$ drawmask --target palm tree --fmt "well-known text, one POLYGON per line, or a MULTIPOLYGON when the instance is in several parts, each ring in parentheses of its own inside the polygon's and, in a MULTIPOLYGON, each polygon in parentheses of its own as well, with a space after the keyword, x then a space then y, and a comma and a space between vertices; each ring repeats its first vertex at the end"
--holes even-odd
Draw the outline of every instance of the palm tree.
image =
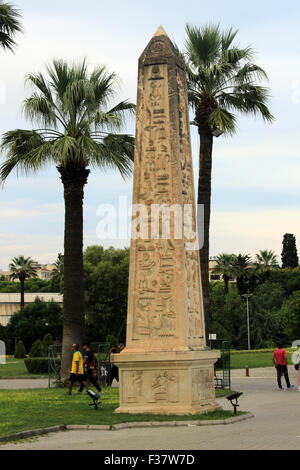
POLYGON ((224 281, 225 295, 229 294, 228 293, 228 289, 229 281, 232 276, 233 272, 233 255, 231 254, 227 254, 223 253, 223 254, 218 255, 216 259, 216 265, 213 270, 213 273, 220 274, 222 275, 224 281))
POLYGON ((267 250, 260 250, 258 254, 256 254, 256 259, 257 271, 265 276, 268 281, 270 277, 271 270, 278 269, 279 269, 279 264, 278 264, 275 252, 273 250, 269 250, 265 249, 267 250))
POLYGON ((13 38, 17 32, 22 32, 22 27, 19 19, 21 16, 18 10, 16 10, 14 6, 9 3, 2 3, 1 1, 0 6, 0 47, 5 50, 9 50, 13 53, 16 43, 13 38))
POLYGON ((204 307, 207 330, 208 335, 209 305, 209 235, 211 195, 211 179, 213 138, 223 134, 232 135, 237 131, 235 112, 246 114, 259 115, 266 121, 272 122, 273 117, 267 106, 269 95, 268 89, 257 84, 260 79, 266 79, 267 75, 262 68, 252 63, 253 51, 250 47, 240 48, 232 43, 239 31, 231 28, 226 31, 221 31, 219 25, 210 24, 199 28, 190 25, 186 25, 187 38, 185 44, 185 49, 189 102, 195 113, 193 124, 197 126, 200 137, 200 152, 198 192, 198 204, 204 204, 205 209, 204 222, 204 243, 200 252, 204 307))
POLYGON ((232 270, 233 274, 236 279, 236 283, 237 289, 240 295, 247 293, 247 282, 250 278, 253 273, 253 266, 251 258, 249 254, 244 255, 240 254, 238 255, 233 255, 232 264, 232 270))
POLYGON ((64 271, 64 256, 60 253, 59 253, 54 265, 55 266, 51 273, 51 286, 53 290, 55 286, 59 286, 58 287, 61 292, 62 288, 63 279, 64 271))
POLYGON ((9 266, 11 272, 10 277, 13 281, 17 279, 20 281, 21 299, 20 305, 22 309, 25 305, 24 297, 25 289, 25 279, 37 277, 36 269, 33 265, 33 261, 30 257, 26 258, 24 256, 20 256, 12 259, 12 261, 9 266))
POLYGON ((24 104, 25 116, 39 124, 39 128, 32 130, 16 130, 7 132, 2 138, 2 149, 7 152, 6 161, 0 166, 0 178, 4 181, 13 169, 20 169, 26 172, 34 172, 51 163, 56 165, 64 188, 65 212, 64 257, 64 318, 61 374, 64 379, 68 374, 72 343, 82 344, 84 337, 83 245, 83 204, 84 190, 90 171, 88 167, 117 168, 124 178, 131 174, 134 150, 134 137, 119 133, 127 111, 134 112, 135 106, 127 101, 123 101, 108 109, 109 101, 114 98, 117 79, 115 73, 108 73, 104 66, 96 67, 89 75, 85 60, 77 65, 68 65, 64 60, 54 60, 52 65, 47 67, 48 77, 46 78, 40 73, 28 76, 27 81, 33 86, 34 91, 30 98, 26 99, 24 104))

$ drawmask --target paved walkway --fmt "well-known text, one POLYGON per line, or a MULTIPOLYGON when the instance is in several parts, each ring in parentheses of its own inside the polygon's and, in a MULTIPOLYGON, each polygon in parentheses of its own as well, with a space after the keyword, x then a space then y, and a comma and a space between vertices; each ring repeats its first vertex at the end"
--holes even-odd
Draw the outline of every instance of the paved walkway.
POLYGON ((1 379, 0 382, 0 390, 3 389, 11 390, 14 389, 28 389, 43 388, 47 388, 48 386, 48 379, 32 379, 28 378, 30 379, 1 379))
MULTIPOLYGON (((250 371, 251 376, 246 378, 242 372, 233 371, 232 388, 244 392, 239 401, 242 410, 251 411, 256 417, 233 425, 218 425, 201 427, 193 426, 174 428, 168 428, 167 433, 164 428, 129 429, 117 431, 68 431, 52 434, 13 444, 0 445, 0 449, 22 449, 81 450, 85 449, 126 450, 169 450, 173 449, 182 450, 194 450, 198 449, 217 450, 231 449, 236 450, 254 449, 259 450, 300 450, 300 394, 297 388, 280 390, 277 388, 274 368, 267 368, 250 371)), ((224 398, 219 400, 224 409, 231 409, 230 403, 224 398)), ((291 382, 295 384, 295 374, 291 366, 290 369, 291 382)))

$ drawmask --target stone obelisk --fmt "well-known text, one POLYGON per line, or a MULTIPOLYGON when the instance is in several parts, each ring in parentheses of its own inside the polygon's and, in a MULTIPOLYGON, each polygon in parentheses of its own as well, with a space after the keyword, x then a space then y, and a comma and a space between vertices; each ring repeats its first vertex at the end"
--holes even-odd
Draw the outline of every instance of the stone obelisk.
POLYGON ((136 229, 143 224, 144 230, 141 238, 132 235, 131 244, 126 347, 120 354, 114 356, 114 360, 119 368, 120 388, 120 406, 116 413, 190 414, 202 413, 219 407, 215 400, 213 366, 220 354, 206 347, 198 246, 192 249, 183 231, 183 236, 175 236, 175 222, 185 228, 189 224, 191 232, 196 231, 195 203, 186 82, 184 64, 162 27, 159 28, 140 57, 139 66, 133 200, 133 207, 138 207, 131 225, 136 229), (169 237, 160 237, 162 229, 154 236, 150 226, 153 221, 152 205, 179 208, 184 216, 186 206, 191 209, 189 222, 177 212, 173 217, 169 237))

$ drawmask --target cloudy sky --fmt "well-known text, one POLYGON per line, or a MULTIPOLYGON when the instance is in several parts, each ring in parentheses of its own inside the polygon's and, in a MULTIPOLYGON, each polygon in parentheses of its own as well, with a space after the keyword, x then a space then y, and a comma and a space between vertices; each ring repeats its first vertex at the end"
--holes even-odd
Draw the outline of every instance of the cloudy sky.
MULTIPOLYGON (((294 233, 300 243, 300 225, 299 208, 300 186, 299 130, 300 126, 300 74, 299 55, 300 43, 299 22, 300 6, 297 0, 288 0, 284 3, 272 0, 253 0, 247 3, 234 0, 209 2, 201 0, 153 0, 149 2, 142 0, 114 0, 110 2, 99 0, 53 0, 49 2, 34 0, 14 0, 22 13, 25 33, 18 37, 19 46, 14 54, 0 52, 0 134, 17 127, 31 128, 22 115, 22 102, 29 92, 24 86, 24 78, 27 74, 42 71, 52 58, 63 58, 71 61, 87 57, 89 64, 105 64, 109 70, 117 73, 121 79, 119 98, 136 101, 137 64, 139 56, 159 25, 163 25, 170 38, 183 47, 186 22, 199 25, 209 22, 219 22, 223 28, 233 27, 239 29, 237 40, 240 46, 251 45, 256 51, 256 63, 264 68, 268 74, 272 97, 271 110, 277 119, 271 126, 258 119, 239 117, 238 132, 234 137, 214 139, 212 184, 211 257, 222 252, 247 253, 253 255, 262 249, 274 249, 280 261, 283 233, 294 233)), ((55 168, 49 168, 26 178, 11 174, 0 193, 0 269, 6 269, 11 258, 21 254, 32 257, 42 263, 53 262, 63 249, 63 227, 64 211, 62 186, 55 168)), ((129 245, 127 240, 102 241, 97 238, 96 229, 100 220, 97 209, 101 203, 117 205, 120 196, 128 198, 128 206, 131 201, 132 181, 124 182, 118 173, 93 171, 85 191, 84 222, 84 245, 99 244, 120 246, 129 245)), ((196 131, 192 130, 195 183, 198 170, 197 162, 199 142, 196 131)), ((134 121, 128 123, 126 131, 134 134, 134 121)))

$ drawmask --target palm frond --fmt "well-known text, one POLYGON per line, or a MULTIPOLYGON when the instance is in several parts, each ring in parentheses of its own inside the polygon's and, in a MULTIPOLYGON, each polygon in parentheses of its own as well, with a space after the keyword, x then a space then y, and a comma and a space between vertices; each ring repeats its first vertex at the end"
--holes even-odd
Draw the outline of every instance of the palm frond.
POLYGON ((200 66, 208 67, 217 60, 221 45, 220 29, 219 25, 209 24, 200 28, 187 24, 186 27, 187 39, 185 42, 185 46, 189 59, 194 65, 196 67, 202 67, 200 66))
POLYGON ((227 30, 223 32, 222 31, 221 37, 222 51, 229 49, 238 32, 238 29, 234 31, 232 27, 227 30))
POLYGON ((90 163, 93 167, 95 165, 104 168, 117 168, 124 179, 132 175, 134 155, 134 138, 131 136, 123 134, 108 134, 102 141, 98 148, 102 150, 97 154, 92 155, 90 163))
POLYGON ((44 97, 35 93, 29 98, 25 99, 23 108, 25 117, 29 120, 45 126, 53 126, 56 130, 58 126, 58 120, 53 108, 53 104, 44 97))
POLYGON ((19 12, 14 6, 9 3, 4 3, 0 2, 0 47, 9 50, 13 53, 16 43, 13 38, 16 33, 23 31, 20 21, 21 14, 19 12))
POLYGON ((38 171, 40 168, 48 163, 52 156, 52 145, 51 141, 45 141, 38 132, 18 129, 16 130, 5 133, 2 139, 1 151, 6 154, 6 158, 0 167, 0 181, 4 182, 9 175, 13 170, 17 170, 17 172, 25 172, 25 173, 38 171))
POLYGON ((50 86, 55 94, 56 94, 58 99, 63 103, 64 94, 66 91, 68 85, 72 79, 72 69, 68 67, 68 63, 66 61, 59 59, 54 59, 52 65, 47 65, 47 71, 50 78, 50 83, 49 81, 50 86))
POLYGON ((211 128, 212 129, 216 127, 223 131, 225 135, 233 135, 236 131, 237 130, 236 123, 236 117, 226 109, 219 107, 215 108, 210 114, 209 119, 209 124, 211 128))
POLYGON ((51 103, 53 103, 53 99, 50 87, 48 85, 44 77, 41 73, 36 73, 38 74, 30 74, 26 76, 25 82, 33 87, 38 89, 47 100, 51 103))

